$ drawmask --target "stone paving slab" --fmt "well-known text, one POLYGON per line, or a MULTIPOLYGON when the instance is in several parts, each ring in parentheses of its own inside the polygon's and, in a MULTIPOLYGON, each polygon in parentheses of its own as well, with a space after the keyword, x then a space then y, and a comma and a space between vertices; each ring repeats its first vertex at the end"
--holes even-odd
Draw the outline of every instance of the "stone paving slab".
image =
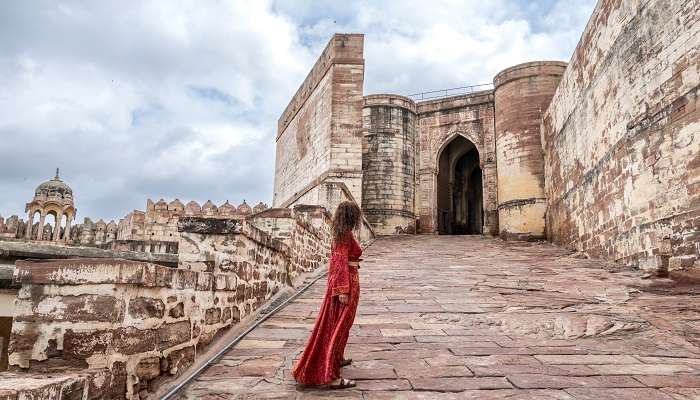
POLYGON ((565 400, 577 399, 654 400, 700 399, 700 297, 690 291, 673 293, 666 281, 658 291, 659 281, 643 280, 636 271, 609 272, 597 261, 576 258, 560 248, 542 243, 511 243, 480 237, 408 236, 380 239, 367 250, 361 273, 361 302, 346 352, 355 362, 344 370, 344 375, 359 382, 357 388, 331 392, 295 384, 289 370, 300 355, 312 326, 326 286, 323 279, 255 330, 181 392, 179 399, 538 399, 565 400))

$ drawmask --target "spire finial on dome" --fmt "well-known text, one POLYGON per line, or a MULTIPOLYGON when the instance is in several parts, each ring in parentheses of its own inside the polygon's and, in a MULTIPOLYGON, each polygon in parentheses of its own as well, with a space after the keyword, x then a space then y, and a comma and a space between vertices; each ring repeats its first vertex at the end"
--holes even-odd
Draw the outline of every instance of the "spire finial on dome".
POLYGON ((59 180, 59 169, 57 166, 56 170, 56 174, 54 178, 55 180, 59 180))

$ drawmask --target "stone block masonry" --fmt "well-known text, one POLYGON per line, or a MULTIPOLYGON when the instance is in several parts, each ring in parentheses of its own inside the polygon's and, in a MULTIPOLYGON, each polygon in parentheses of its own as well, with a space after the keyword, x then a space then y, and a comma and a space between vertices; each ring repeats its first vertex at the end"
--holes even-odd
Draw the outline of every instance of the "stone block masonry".
POLYGON ((330 231, 330 216, 323 208, 315 206, 298 206, 291 210, 270 210, 258 214, 258 227, 284 227, 273 236, 255 226, 252 220, 192 217, 181 217, 178 224, 180 256, 177 269, 152 263, 114 259, 74 259, 37 262, 19 261, 14 278, 22 285, 16 303, 9 352, 9 363, 14 373, 0 374, 0 380, 19 379, 18 392, 25 396, 32 390, 48 393, 46 398, 58 398, 64 387, 80 386, 79 398, 102 398, 93 381, 99 380, 102 389, 115 398, 142 399, 164 382, 190 366, 201 351, 226 329, 253 314, 279 292, 300 283, 304 275, 325 265, 328 258, 330 231), (44 385, 32 380, 38 374, 51 372, 61 379, 44 385))
POLYGON ((494 98, 492 89, 470 94, 417 103, 418 121, 418 148, 416 166, 416 213, 419 217, 418 233, 440 233, 440 225, 439 220, 442 216, 442 199, 452 197, 450 189, 451 183, 449 167, 441 175, 439 161, 452 142, 465 139, 476 148, 479 158, 479 166, 483 172, 483 232, 492 235, 498 235, 497 192, 496 161, 494 131, 494 98), (441 181, 440 177, 446 177, 446 182, 441 181))
POLYGON ((362 209, 368 220, 378 234, 383 235, 405 233, 415 233, 415 204, 416 106, 412 100, 401 96, 389 95, 374 95, 364 97, 363 120, 363 142, 362 165, 363 174, 362 189, 362 209))
MULTIPOLYGON (((306 193, 314 189, 325 180, 335 180, 345 184, 358 202, 361 200, 362 155, 362 91, 364 75, 363 35, 353 34, 335 34, 279 119, 277 137, 273 207, 289 207, 295 204, 304 204, 298 200, 306 193)), ((329 204, 317 203, 330 210, 329 204)))
POLYGON ((601 257, 649 270, 697 266, 700 249, 700 112, 698 106, 698 86, 700 82, 700 0, 653 0, 624 2, 604 0, 598 3, 544 118, 543 137, 547 206, 547 236, 556 243, 584 252, 593 257, 601 257))

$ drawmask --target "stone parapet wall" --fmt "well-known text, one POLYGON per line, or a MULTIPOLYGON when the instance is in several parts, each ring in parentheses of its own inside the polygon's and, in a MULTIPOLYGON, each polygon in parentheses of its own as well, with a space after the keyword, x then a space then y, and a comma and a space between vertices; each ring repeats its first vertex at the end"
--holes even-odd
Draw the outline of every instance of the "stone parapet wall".
POLYGON ((178 241, 163 241, 141 240, 115 240, 109 243, 99 246, 101 248, 117 251, 126 251, 161 254, 178 254, 178 241))
MULTIPOLYGON (((110 390, 132 399, 144 398, 162 383, 191 365, 199 353, 220 334, 246 317, 251 316, 279 292, 300 283, 305 274, 323 267, 329 257, 330 217, 324 208, 314 206, 298 206, 291 210, 269 211, 259 216, 259 221, 285 227, 276 238, 255 226, 252 220, 191 217, 181 217, 178 222, 180 258, 177 268, 142 262, 113 259, 74 259, 37 262, 18 261, 15 279, 22 284, 16 304, 9 351, 9 364, 15 373, 22 371, 31 373, 15 375, 26 378, 22 393, 37 389, 31 379, 34 373, 54 373, 66 379, 53 385, 48 383, 41 390, 53 390, 70 382, 76 370, 90 374, 101 370, 111 382, 110 390)), ((2 374, 0 380, 15 378, 12 374, 2 374)))
POLYGON ((543 146, 545 150, 545 174, 547 205, 547 236, 554 242, 587 254, 650 270, 666 267, 677 268, 692 266, 700 255, 700 116, 698 105, 698 89, 700 81, 700 2, 696 0, 652 0, 623 2, 610 0, 600 0, 596 7, 543 120, 543 146))
POLYGON ((0 400, 51 400, 55 399, 68 400, 117 400, 125 398, 126 372, 122 369, 109 370, 104 368, 95 370, 68 371, 48 374, 44 373, 6 373, 0 374, 0 400))
MULTIPOLYGON (((107 259, 118 258, 137 261, 150 262, 168 266, 177 266, 178 255, 173 253, 163 253, 138 250, 142 246, 148 246, 148 242, 138 242, 133 245, 137 250, 130 250, 122 248, 117 244, 113 249, 111 243, 103 246, 107 248, 72 246, 61 245, 44 241, 8 240, 0 240, 0 257, 6 257, 11 260, 24 259, 51 259, 74 258, 103 258, 107 259)), ((161 244, 165 249, 172 248, 173 243, 161 244)))
POLYGON ((162 376, 175 375, 192 363, 197 352, 212 341, 219 331, 235 323, 261 305, 283 284, 284 275, 254 273, 252 267, 230 272, 200 272, 124 260, 79 259, 39 262, 18 262, 16 278, 23 283, 16 304, 9 354, 11 368, 40 373, 68 369, 92 369, 126 370, 126 393, 133 399, 140 392, 153 388, 162 376))

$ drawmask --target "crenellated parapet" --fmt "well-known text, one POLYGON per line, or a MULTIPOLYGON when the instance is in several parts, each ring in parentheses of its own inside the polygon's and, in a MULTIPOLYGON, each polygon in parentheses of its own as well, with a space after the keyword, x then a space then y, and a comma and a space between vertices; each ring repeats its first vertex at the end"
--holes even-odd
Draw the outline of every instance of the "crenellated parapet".
POLYGON ((168 203, 163 198, 155 202, 148 198, 145 211, 134 210, 119 221, 117 240, 131 240, 177 242, 179 237, 177 226, 178 221, 183 217, 198 217, 244 219, 255 213, 265 210, 269 207, 261 202, 252 209, 245 200, 237 206, 232 205, 228 200, 218 206, 209 199, 202 205, 193 200, 184 205, 178 198, 168 203))

